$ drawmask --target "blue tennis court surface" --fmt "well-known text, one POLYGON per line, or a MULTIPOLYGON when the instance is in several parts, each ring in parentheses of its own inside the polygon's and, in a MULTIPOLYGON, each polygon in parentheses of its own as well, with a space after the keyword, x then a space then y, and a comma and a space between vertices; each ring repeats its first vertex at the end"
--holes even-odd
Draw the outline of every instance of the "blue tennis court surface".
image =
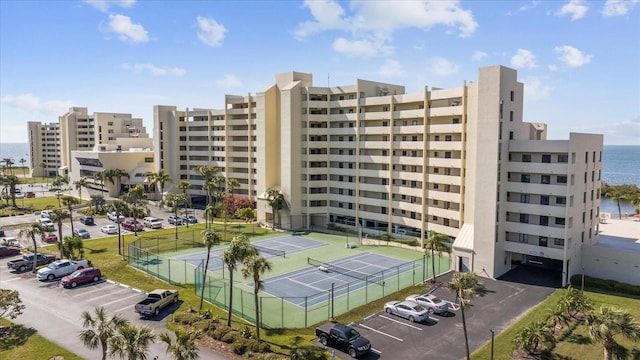
MULTIPOLYGON (((285 237, 275 238, 264 240, 251 242, 252 245, 256 245, 260 254, 266 258, 271 258, 277 256, 275 253, 284 251, 285 255, 291 254, 328 245, 326 243, 295 236, 287 236, 285 237)), ((208 270, 213 271, 221 270, 223 267, 223 263, 221 259, 223 253, 227 247, 213 250, 212 249, 209 263, 208 270)), ((197 267, 202 262, 206 261, 207 253, 208 252, 204 251, 199 253, 178 257, 178 259, 183 260, 197 267)))
MULTIPOLYGON (((365 286, 369 283, 375 282, 379 286, 384 286, 385 279, 391 279, 401 273, 421 269, 421 265, 417 265, 393 258, 368 252, 364 252, 357 255, 325 262, 322 270, 317 265, 263 280, 263 291, 277 297, 281 297, 301 307, 314 305, 328 300, 329 293, 333 283, 335 297, 365 286), (342 269, 339 271, 350 270, 350 275, 332 270, 332 265, 336 265, 342 269), (362 280, 364 275, 367 280, 362 280)), ((252 286, 252 282, 247 285, 252 286)))

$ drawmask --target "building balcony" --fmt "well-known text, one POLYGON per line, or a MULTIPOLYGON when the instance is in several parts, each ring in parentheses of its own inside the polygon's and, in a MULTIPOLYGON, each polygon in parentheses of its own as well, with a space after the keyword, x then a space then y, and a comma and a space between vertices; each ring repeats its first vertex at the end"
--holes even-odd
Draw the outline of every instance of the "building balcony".
MULTIPOLYGON (((355 108, 357 105, 357 99, 346 99, 344 100, 330 101, 328 105, 332 108, 355 108)), ((326 108, 326 102, 324 102, 325 106, 326 108)))
POLYGON ((449 185, 457 185, 457 186, 461 185, 461 177, 459 176, 455 176, 436 174, 429 174, 427 178, 427 181, 431 183, 435 183, 449 185))
MULTIPOLYGON (((423 157, 395 156, 392 159, 393 164, 398 165, 418 166, 422 166, 423 162, 423 157)), ((386 163, 388 160, 388 156, 384 161, 386 163)))
POLYGON ((540 225, 523 223, 511 221, 504 221, 504 230, 509 232, 518 233, 530 234, 544 237, 565 239, 565 228, 563 227, 544 226, 540 225))
MULTIPOLYGON (((356 128, 354 127, 344 127, 342 128, 331 128, 330 131, 331 135, 338 135, 355 136, 356 134, 356 128)), ((327 131, 325 131, 326 135, 327 131)))
POLYGON ((412 109, 410 110, 402 110, 394 111, 393 114, 394 119, 405 119, 424 118, 425 116, 425 109, 412 109))
POLYGON ((445 158, 429 158, 428 161, 428 165, 432 167, 440 167, 457 168, 461 168, 462 164, 462 163, 461 159, 445 158))
POLYGON ((462 124, 432 124, 428 126, 428 132, 431 133, 441 133, 446 134, 457 133, 461 133, 463 129, 463 128, 462 124))
POLYGON ((432 150, 453 151, 461 151, 462 149, 462 142, 458 141, 429 141, 427 145, 428 150, 432 150))
POLYGON ((461 203, 461 195, 457 193, 447 192, 435 190, 429 190, 428 189, 426 198, 434 199, 440 201, 450 202, 457 203, 461 203))
POLYGON ((424 134, 424 126, 422 125, 408 125, 404 126, 394 126, 394 134, 397 135, 409 135, 424 134))
POLYGON ((393 144, 394 149, 407 150, 422 150, 424 145, 422 141, 394 141, 393 144))
POLYGON ((562 196, 566 196, 567 192, 567 185, 536 184, 534 183, 526 183, 514 181, 508 181, 506 187, 506 191, 511 192, 530 194, 553 195, 562 196))
POLYGON ((544 216, 555 217, 567 217, 566 210, 565 206, 555 206, 545 205, 530 203, 523 203, 517 202, 507 201, 505 206, 505 210, 509 212, 516 213, 523 213, 527 214, 544 216))
POLYGON ((360 148, 363 149, 389 149, 391 144, 387 141, 360 141, 360 148))
POLYGON ((360 119, 361 121, 376 120, 389 120, 390 116, 389 111, 373 111, 371 112, 365 112, 360 114, 360 119))
POLYGON ((529 173, 536 174, 553 174, 566 175, 568 171, 568 163, 545 163, 523 162, 516 162, 510 161, 508 166, 510 171, 515 172, 529 173))
POLYGON ((461 106, 450 106, 446 107, 437 107, 428 109, 428 113, 430 117, 447 116, 454 116, 459 115, 461 116, 463 111, 463 107, 461 106))

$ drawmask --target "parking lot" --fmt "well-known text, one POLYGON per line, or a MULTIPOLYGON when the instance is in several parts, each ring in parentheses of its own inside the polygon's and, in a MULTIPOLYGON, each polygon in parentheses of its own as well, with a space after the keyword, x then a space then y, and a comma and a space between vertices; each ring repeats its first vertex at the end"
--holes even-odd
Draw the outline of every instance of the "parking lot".
MULTIPOLYGON (((454 311, 445 316, 433 315, 425 323, 413 323, 403 318, 380 311, 352 324, 357 331, 371 341, 373 351, 362 359, 423 359, 427 358, 442 359, 460 359, 466 356, 460 311, 454 311)), ((497 334, 534 306, 551 294, 556 289, 489 279, 484 279, 486 294, 473 298, 470 306, 465 312, 470 350, 472 352, 491 339, 491 328, 497 334)), ((438 278, 445 285, 434 291, 435 296, 455 303, 455 295, 446 288, 446 284, 450 279, 450 274, 438 278)), ((348 359, 349 355, 336 349, 335 354, 337 358, 348 359)), ((314 341, 317 346, 321 346, 318 342, 314 341)), ((425 292, 429 290, 425 286, 425 292)))

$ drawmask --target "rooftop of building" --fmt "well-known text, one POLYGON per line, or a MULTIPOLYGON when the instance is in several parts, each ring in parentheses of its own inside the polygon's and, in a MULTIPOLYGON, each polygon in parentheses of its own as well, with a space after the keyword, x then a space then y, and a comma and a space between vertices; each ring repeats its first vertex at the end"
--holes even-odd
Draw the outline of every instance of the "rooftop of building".
POLYGON ((599 241, 594 245, 605 247, 631 251, 640 253, 640 216, 636 215, 622 219, 608 219, 600 224, 599 241))

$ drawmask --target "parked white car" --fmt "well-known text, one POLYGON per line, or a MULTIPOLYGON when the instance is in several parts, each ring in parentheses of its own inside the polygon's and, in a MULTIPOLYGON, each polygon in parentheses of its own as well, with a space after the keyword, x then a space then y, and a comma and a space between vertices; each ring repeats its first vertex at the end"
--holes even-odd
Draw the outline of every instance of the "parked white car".
POLYGON ((101 231, 106 234, 117 234, 118 230, 116 225, 106 225, 101 227, 101 231))
POLYGON ((88 260, 58 260, 51 263, 46 267, 38 270, 37 273, 37 277, 39 281, 48 280, 52 280, 56 278, 62 277, 70 274, 77 270, 82 269, 86 267, 90 267, 88 260))
POLYGON ((411 295, 406 298, 406 300, 415 302, 421 305, 426 308, 429 312, 431 314, 435 313, 440 314, 445 314, 449 312, 448 303, 443 300, 438 298, 434 295, 430 294, 424 294, 420 295, 411 295))
POLYGON ((150 217, 145 217, 142 222, 143 222, 144 226, 150 228, 154 229, 158 229, 162 228, 162 220, 158 218, 150 217))
POLYGON ((418 304, 414 302, 404 300, 406 301, 393 301, 389 302, 384 305, 384 310, 386 313, 396 315, 407 319, 412 322, 422 322, 426 321, 429 317, 429 313, 427 309, 418 304))
MULTIPOLYGON (((115 222, 116 220, 116 213, 114 212, 110 212, 107 214, 107 218, 110 220, 115 222)), ((123 215, 121 215, 118 217, 119 221, 117 222, 122 222, 125 220, 125 216, 123 215)))

